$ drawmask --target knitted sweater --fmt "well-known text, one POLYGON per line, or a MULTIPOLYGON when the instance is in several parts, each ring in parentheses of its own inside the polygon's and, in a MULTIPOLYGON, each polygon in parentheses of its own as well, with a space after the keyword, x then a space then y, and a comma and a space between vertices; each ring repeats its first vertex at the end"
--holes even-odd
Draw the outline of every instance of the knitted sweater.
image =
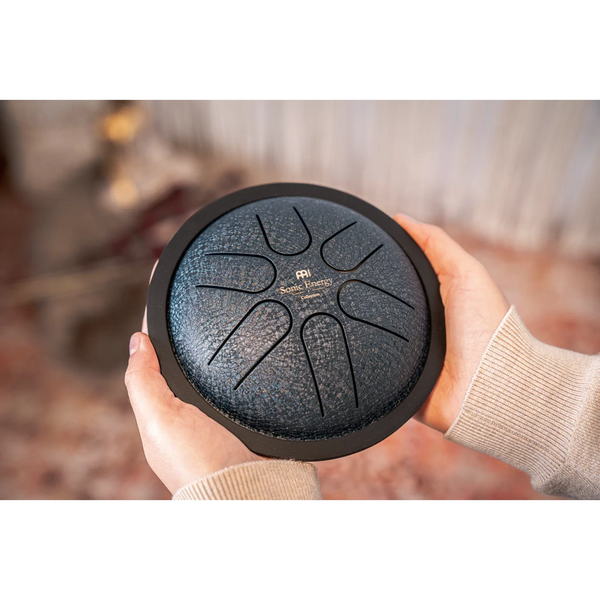
MULTIPOLYGON (((466 394, 460 413, 445 435, 447 439, 495 457, 528 473, 535 489, 547 494, 589 499, 600 498, 600 356, 588 356, 546 345, 535 339, 524 325, 512 306, 490 341, 466 394)), ((321 499, 316 467, 308 463, 278 460, 246 463, 222 470, 185 486, 174 495, 174 499, 321 499)))

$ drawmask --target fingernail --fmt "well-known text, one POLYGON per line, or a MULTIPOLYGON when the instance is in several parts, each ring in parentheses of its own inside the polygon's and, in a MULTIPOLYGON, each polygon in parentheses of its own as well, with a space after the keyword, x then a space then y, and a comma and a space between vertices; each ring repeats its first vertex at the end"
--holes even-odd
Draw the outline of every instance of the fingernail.
POLYGON ((131 336, 129 344, 129 354, 130 356, 134 354, 139 348, 140 344, 140 336, 136 333, 131 336))

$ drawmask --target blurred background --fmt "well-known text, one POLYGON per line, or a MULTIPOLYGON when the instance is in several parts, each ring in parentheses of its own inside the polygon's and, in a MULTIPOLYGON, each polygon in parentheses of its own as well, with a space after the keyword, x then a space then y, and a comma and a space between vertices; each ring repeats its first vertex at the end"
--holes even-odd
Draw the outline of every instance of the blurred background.
MULTIPOLYGON (((156 101, 0 101, 0 499, 59 499, 167 498, 171 496, 146 464, 123 383, 129 335, 140 328, 151 267, 170 237, 190 214, 224 194, 249 185, 277 181, 317 183, 354 193, 392 215, 402 211, 417 219, 441 225, 486 266, 534 335, 545 342, 586 353, 600 353, 600 103, 596 102, 156 101)), ((531 489, 527 475, 497 461, 443 440, 441 435, 412 421, 385 441, 357 455, 318 464, 324 498, 342 499, 542 498, 531 489)))

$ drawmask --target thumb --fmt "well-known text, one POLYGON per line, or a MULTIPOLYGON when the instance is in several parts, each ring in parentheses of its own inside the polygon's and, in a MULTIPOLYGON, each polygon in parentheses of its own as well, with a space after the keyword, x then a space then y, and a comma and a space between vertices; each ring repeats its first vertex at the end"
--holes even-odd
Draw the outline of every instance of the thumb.
POLYGON ((399 214, 393 218, 418 244, 429 260, 438 276, 446 275, 455 276, 465 272, 479 263, 439 227, 418 222, 407 216, 399 214))
POLYGON ((158 358, 150 340, 146 334, 139 332, 130 337, 130 355, 128 367, 125 376, 125 384, 127 388, 131 404, 138 422, 143 421, 156 415, 175 400, 174 395, 161 374, 158 358))

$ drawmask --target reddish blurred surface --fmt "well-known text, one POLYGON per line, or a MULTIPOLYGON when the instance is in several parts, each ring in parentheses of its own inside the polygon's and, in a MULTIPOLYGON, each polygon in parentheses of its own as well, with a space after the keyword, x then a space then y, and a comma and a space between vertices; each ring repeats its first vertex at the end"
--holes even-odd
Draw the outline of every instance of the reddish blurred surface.
MULTIPOLYGON (((88 498, 92 499, 169 498, 168 492, 147 466, 123 383, 129 335, 139 327, 157 237, 149 234, 143 252, 128 251, 148 234, 136 224, 126 236, 118 236, 95 259, 117 258, 108 275, 97 270, 92 288, 63 294, 52 285, 74 285, 94 269, 93 257, 78 263, 79 273, 70 278, 38 279, 31 248, 43 229, 30 206, 7 194, 0 196, 0 279, 4 304, 0 319, 0 499, 88 498), (80 317, 74 326, 72 316, 79 311, 80 317), (91 302, 103 300, 99 308, 91 302)), ((516 499, 543 498, 532 490, 528 476, 494 459, 443 440, 440 434, 412 421, 385 441, 357 455, 318 464, 324 498, 337 499, 516 499)), ((484 263, 534 334, 547 343, 587 353, 600 353, 600 265, 537 253, 517 253, 451 232, 466 248, 484 263)), ((169 237, 191 205, 180 211, 161 213, 163 228, 160 238, 169 237)), ((137 223, 158 224, 148 214, 137 223)), ((201 204, 217 194, 215 189, 200 200, 201 204)))

